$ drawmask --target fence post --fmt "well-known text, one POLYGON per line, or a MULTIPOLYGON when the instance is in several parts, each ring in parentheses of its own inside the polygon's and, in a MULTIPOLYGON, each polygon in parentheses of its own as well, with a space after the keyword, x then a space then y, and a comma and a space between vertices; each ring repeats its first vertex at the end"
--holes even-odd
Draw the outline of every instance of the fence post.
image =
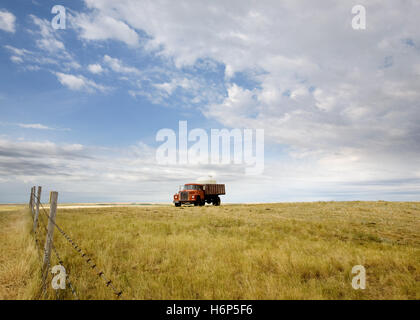
POLYGON ((31 205, 30 207, 32 215, 34 215, 34 209, 35 193, 36 187, 34 186, 32 187, 31 196, 31 205))
POLYGON ((36 203, 36 207, 34 219, 33 231, 34 233, 36 232, 38 220, 39 210, 41 196, 42 188, 41 186, 38 186, 37 199, 36 203))
POLYGON ((34 189, 33 194, 33 204, 32 202, 33 208, 33 213, 35 213, 35 204, 36 190, 36 186, 34 186, 33 189, 34 189))
POLYGON ((30 209, 32 205, 33 191, 33 187, 31 187, 30 198, 29 203, 29 207, 30 209))
POLYGON ((43 286, 45 283, 45 281, 48 274, 48 269, 53 241, 53 237, 55 226, 55 222, 57 205, 58 193, 54 191, 55 192, 51 192, 51 197, 50 212, 48 221, 47 234, 44 251, 44 257, 43 266, 42 270, 44 274, 43 279, 43 286))

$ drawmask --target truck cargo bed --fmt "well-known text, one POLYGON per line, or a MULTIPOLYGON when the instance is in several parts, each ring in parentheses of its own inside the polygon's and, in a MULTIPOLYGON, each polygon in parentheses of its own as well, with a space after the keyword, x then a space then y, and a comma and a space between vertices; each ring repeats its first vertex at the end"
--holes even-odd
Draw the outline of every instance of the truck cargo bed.
POLYGON ((204 186, 205 194, 208 195, 224 195, 225 193, 225 184, 205 184, 204 186))

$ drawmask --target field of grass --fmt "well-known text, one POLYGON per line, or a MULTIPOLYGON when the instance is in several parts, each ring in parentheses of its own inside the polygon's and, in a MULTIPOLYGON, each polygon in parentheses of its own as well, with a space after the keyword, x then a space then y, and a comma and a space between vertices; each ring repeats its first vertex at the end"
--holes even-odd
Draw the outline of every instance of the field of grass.
POLYGON ((37 283, 33 278, 38 276, 40 269, 37 258, 37 252, 30 233, 31 223, 28 209, 26 209, 22 206, 12 206, 0 205, 0 241, 1 245, 0 256, 0 300, 9 299, 32 299, 37 283))
MULTIPOLYGON (((93 259, 97 265, 123 292, 123 299, 420 299, 420 203, 374 202, 318 202, 246 205, 231 205, 179 208, 164 206, 58 209, 57 222, 93 259), (354 290, 351 285, 353 265, 364 265, 367 273, 365 290, 354 290)), ((0 299, 34 299, 39 297, 40 274, 38 253, 30 229, 30 213, 23 207, 2 206, 0 210, 0 233, 2 249, 0 255, 0 299)), ((55 245, 69 274, 80 299, 115 299, 113 293, 86 264, 80 256, 56 230, 54 236, 55 245)), ((58 295, 59 299, 73 299, 71 292, 67 290, 58 295)), ((49 285, 44 299, 57 299, 49 285)), ((57 263, 53 257, 52 265, 57 263)))

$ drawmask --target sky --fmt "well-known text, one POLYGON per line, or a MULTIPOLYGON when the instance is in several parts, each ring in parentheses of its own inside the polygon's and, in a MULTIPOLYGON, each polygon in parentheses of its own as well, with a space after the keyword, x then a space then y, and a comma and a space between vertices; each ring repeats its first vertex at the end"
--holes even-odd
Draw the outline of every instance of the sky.
POLYGON ((179 185, 210 175, 220 183, 225 183, 227 192, 221 202, 256 202, 362 200, 419 201, 420 188, 420 1, 308 1, 285 0, 281 1, 183 1, 92 0, 60 1, 1 0, 0 10, 0 203, 28 202, 31 185, 42 185, 44 196, 51 190, 59 191, 59 202, 170 202, 179 185), (163 142, 156 139, 158 131, 168 128, 178 133, 179 121, 187 121, 189 130, 201 128, 210 134, 212 129, 264 130, 264 171, 252 175, 245 173, 249 163, 161 164, 156 159, 156 152, 163 142), (364 5, 366 13, 366 29, 353 29, 354 5, 364 5), (66 10, 64 29, 53 28, 54 5, 62 5, 66 10))

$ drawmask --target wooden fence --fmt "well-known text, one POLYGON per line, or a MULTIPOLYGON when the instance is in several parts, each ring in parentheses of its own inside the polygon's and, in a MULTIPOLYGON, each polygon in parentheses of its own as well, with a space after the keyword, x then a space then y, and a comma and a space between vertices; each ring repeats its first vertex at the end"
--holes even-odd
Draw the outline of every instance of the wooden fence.
MULTIPOLYGON (((56 223, 58 196, 58 192, 54 191, 50 192, 49 205, 49 214, 41 201, 42 186, 34 187, 31 188, 29 204, 30 212, 33 218, 33 233, 38 250, 43 252, 41 259, 42 267, 42 285, 39 296, 40 297, 45 293, 48 276, 50 272, 51 254, 54 253, 60 266, 61 266, 66 270, 64 263, 53 243, 55 228, 80 255, 92 271, 96 273, 97 276, 102 279, 105 285, 111 289, 118 299, 122 296, 122 291, 117 289, 113 284, 112 281, 107 278, 103 271, 99 270, 91 255, 85 251, 56 223), (47 224, 46 226, 41 217, 43 214, 47 219, 47 224), (45 233, 45 241, 42 245, 42 234, 43 230, 45 233), (37 239, 40 234, 41 240, 37 239)), ((77 300, 78 296, 76 291, 70 280, 67 271, 65 281, 66 283, 71 290, 73 295, 77 300)))

